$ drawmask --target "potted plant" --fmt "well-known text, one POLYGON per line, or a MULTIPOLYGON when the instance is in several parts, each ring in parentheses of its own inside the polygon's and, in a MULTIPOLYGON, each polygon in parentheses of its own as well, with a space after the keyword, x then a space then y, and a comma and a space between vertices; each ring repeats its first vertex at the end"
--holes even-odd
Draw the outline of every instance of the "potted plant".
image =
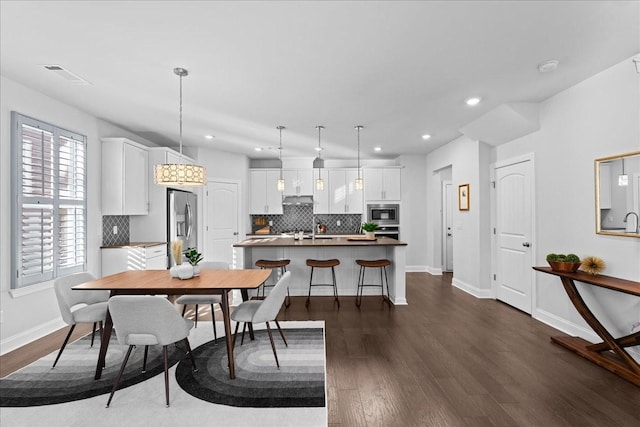
POLYGON ((546 256, 546 260, 554 271, 571 272, 577 271, 581 264, 580 259, 577 255, 573 254, 559 254, 551 253, 546 256))
POLYGON ((378 225, 375 223, 369 222, 367 222, 362 224, 362 228, 365 232, 366 237, 370 239, 375 239, 375 235, 374 232, 377 228, 378 230, 378 225))
POLYGON ((203 257, 201 253, 195 248, 188 248, 185 252, 184 254, 185 256, 193 267, 194 272, 194 276, 199 275, 200 271, 200 267, 198 265, 199 262, 202 261, 203 257))

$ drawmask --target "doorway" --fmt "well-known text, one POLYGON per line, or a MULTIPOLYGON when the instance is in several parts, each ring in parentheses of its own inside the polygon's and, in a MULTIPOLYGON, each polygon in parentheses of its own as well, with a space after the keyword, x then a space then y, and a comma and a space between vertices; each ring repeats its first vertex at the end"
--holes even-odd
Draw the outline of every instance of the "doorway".
POLYGON ((531 314, 533 303, 534 293, 532 288, 533 280, 533 272, 532 268, 534 261, 533 241, 534 207, 534 182, 533 153, 525 156, 500 162, 495 165, 495 221, 494 232, 495 236, 494 257, 495 261, 494 282, 496 298, 522 311, 531 314))
POLYGON ((238 201, 239 184, 235 182, 221 181, 208 181, 205 190, 205 205, 204 256, 205 260, 211 260, 227 262, 232 269, 240 265, 235 258, 233 244, 237 243, 239 238, 239 221, 238 214, 239 210, 238 201))
POLYGON ((443 255, 443 272, 453 272, 453 218, 455 194, 451 181, 442 181, 442 193, 443 197, 442 204, 443 207, 442 212, 443 216, 442 221, 443 229, 442 233, 443 243, 442 251, 443 255))

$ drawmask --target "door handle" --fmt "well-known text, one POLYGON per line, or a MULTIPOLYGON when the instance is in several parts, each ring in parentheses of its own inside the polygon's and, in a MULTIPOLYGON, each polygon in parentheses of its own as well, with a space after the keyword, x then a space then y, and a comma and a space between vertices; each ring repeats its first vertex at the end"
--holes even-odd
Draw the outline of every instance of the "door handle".
POLYGON ((530 247, 530 243, 529 242, 525 242, 521 244, 523 245, 522 246, 526 247, 530 247))
POLYGON ((452 235, 452 233, 447 233, 447 236, 451 237, 452 235))
POLYGON ((238 232, 234 232, 233 235, 235 236, 239 234, 238 232))

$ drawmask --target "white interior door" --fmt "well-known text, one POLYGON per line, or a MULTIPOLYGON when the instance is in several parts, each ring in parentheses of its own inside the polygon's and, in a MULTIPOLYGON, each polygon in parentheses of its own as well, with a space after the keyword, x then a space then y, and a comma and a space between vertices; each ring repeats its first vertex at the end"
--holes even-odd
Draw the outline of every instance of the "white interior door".
POLYGON ((443 182, 443 228, 444 226, 443 235, 443 252, 444 256, 443 265, 443 271, 448 272, 453 272, 453 213, 455 196, 451 182, 443 182))
POLYGON ((238 184, 228 182, 208 181, 205 194, 206 200, 204 260, 223 261, 229 263, 230 267, 234 267, 234 253, 232 245, 237 242, 239 237, 238 202, 238 184))
POLYGON ((532 239, 532 173, 531 160, 506 165, 496 168, 496 263, 497 299, 530 314, 532 306, 532 277, 533 253, 531 245, 532 239))

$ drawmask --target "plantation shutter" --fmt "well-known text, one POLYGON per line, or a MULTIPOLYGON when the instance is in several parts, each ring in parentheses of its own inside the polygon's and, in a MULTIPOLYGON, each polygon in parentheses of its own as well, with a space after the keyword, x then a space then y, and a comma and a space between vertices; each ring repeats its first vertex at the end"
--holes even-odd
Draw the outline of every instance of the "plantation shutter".
POLYGON ((14 151, 14 176, 17 184, 13 186, 15 193, 13 239, 15 247, 13 263, 15 274, 12 287, 16 288, 53 279, 59 276, 85 270, 86 262, 86 146, 85 137, 12 112, 14 136, 12 147, 14 151))

